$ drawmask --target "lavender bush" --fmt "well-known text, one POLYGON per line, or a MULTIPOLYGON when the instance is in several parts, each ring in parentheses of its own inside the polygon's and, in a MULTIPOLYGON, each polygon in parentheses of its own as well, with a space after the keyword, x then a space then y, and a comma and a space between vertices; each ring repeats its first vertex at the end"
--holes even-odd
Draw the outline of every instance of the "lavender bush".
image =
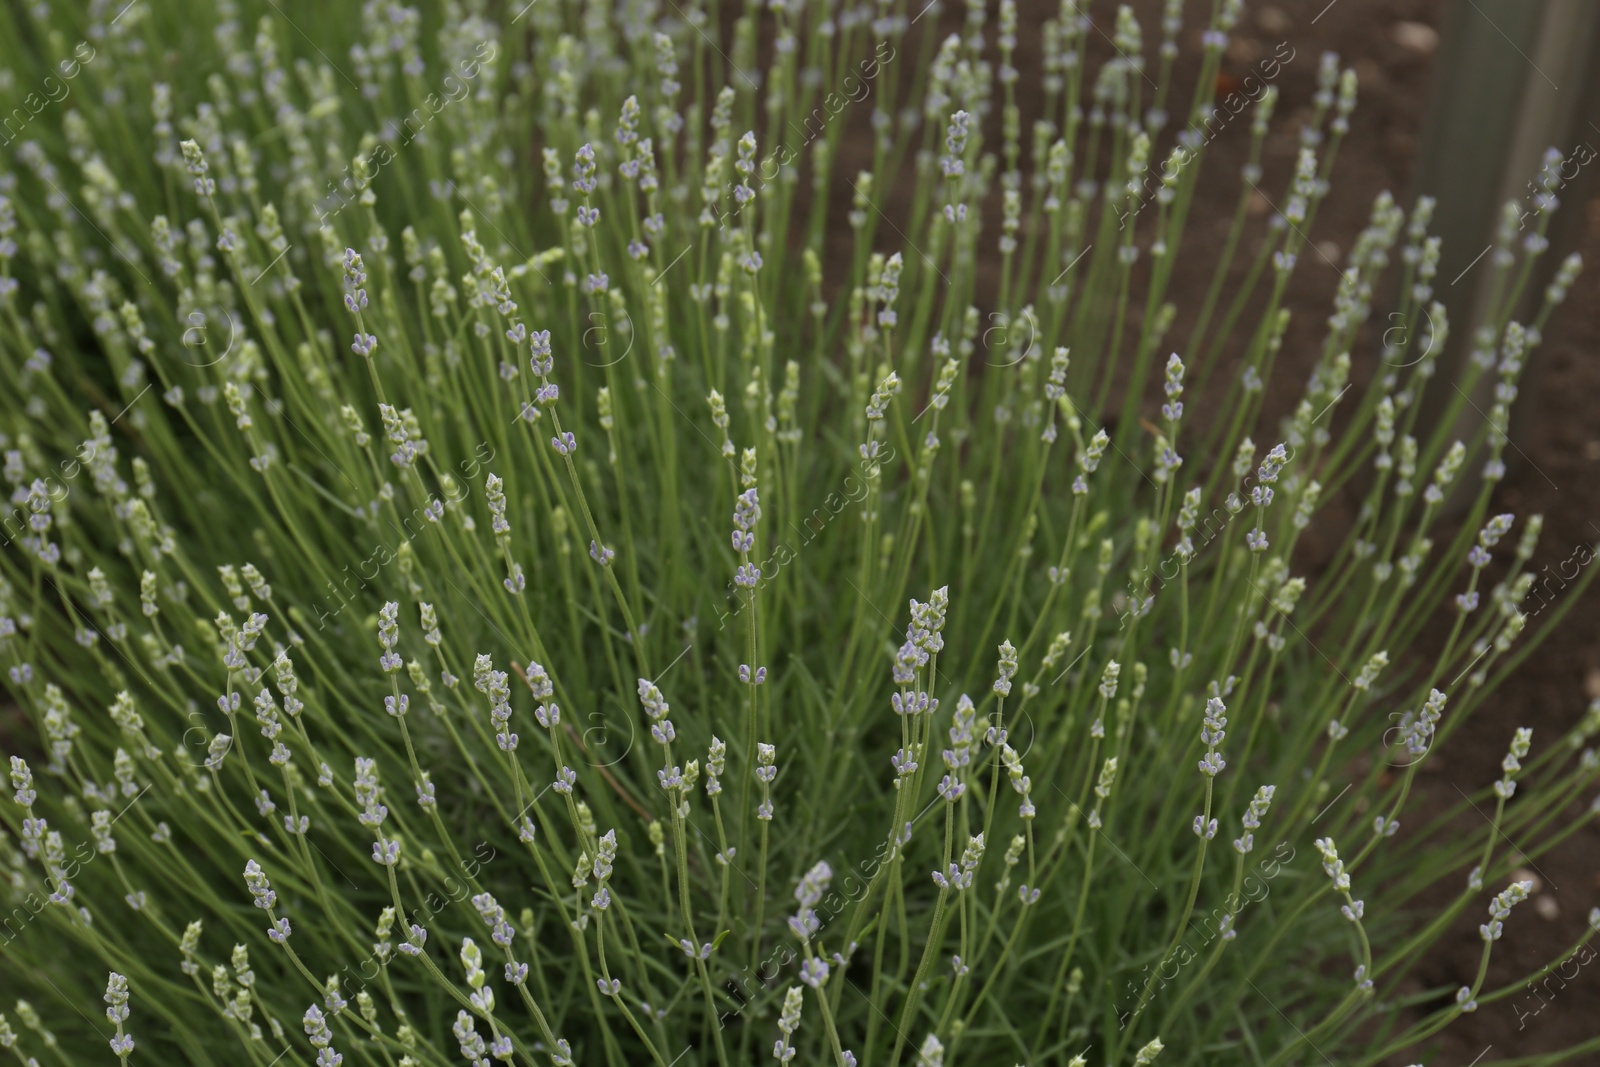
MULTIPOLYGON (((1198 88, 1180 105, 1172 67, 1187 13, 1170 2, 1156 43, 1125 8, 1102 27, 1070 3, 1042 26, 1043 76, 1019 78, 1015 3, 945 12, 937 3, 484 3, 317 5, 40 0, 0 40, 0 333, 6 546, 0 553, 0 653, 7 675, 11 797, 0 803, 1 1045, 25 1063, 122 1063, 515 1064, 1256 1064, 1429 1062, 1432 1034, 1549 972, 1486 982, 1495 945, 1524 919, 1516 870, 1577 830, 1571 807, 1594 784, 1600 707, 1560 738, 1507 727, 1505 772, 1426 825, 1408 810, 1418 772, 1577 598, 1529 620, 1539 518, 1491 511, 1518 374, 1579 268, 1566 262, 1530 322, 1513 321, 1556 204, 1553 166, 1525 237, 1514 205, 1491 261, 1497 303, 1454 390, 1432 380, 1446 330, 1427 203, 1380 198, 1346 261, 1313 373, 1289 419, 1270 426, 1262 402, 1290 315, 1284 305, 1355 103, 1355 76, 1325 55, 1293 174, 1264 233, 1246 218, 1278 89, 1212 98, 1237 0, 1205 6, 1198 88), (1211 137, 1247 104, 1251 154, 1222 248, 1182 244, 1211 137), (1415 966, 1465 912, 1482 920, 1482 967, 1460 987, 1423 988, 1415 966), (1216 259, 1215 281, 1182 339, 1166 291, 1179 253, 1216 259), (1296 567, 1296 542, 1335 498, 1355 517, 1326 565, 1296 567), (1410 345, 1388 348, 1361 328, 1395 278, 1410 345), (1449 634, 1427 659, 1412 652, 1423 630, 1449 634), (1430 385, 1444 416, 1418 421, 1430 385), (1045 116, 1022 129, 1020 95, 1045 116)), ((1595 1053, 1598 1039, 1556 1055, 1483 1061, 1544 1064, 1595 1053)))

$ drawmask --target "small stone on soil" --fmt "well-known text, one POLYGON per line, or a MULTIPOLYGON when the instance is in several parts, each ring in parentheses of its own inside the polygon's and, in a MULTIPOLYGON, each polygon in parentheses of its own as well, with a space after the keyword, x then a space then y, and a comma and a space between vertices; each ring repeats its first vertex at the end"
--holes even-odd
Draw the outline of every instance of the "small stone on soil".
POLYGON ((1439 34, 1433 27, 1424 23, 1408 21, 1396 22, 1391 34, 1396 43, 1412 51, 1428 56, 1437 49, 1439 42, 1439 34))

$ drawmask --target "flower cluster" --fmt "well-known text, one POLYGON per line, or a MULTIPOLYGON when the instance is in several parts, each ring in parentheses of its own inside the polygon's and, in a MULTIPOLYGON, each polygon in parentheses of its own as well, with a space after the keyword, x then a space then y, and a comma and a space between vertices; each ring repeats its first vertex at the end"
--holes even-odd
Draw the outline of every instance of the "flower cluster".
MULTIPOLYGON (((27 1063, 115 1056, 161 1063, 310 1052, 319 1067, 522 1064, 718 1062, 1038 1063, 1405 1062, 1487 993, 1479 981, 1395 1018, 1375 985, 1401 989, 1482 886, 1569 840, 1600 769, 1600 704, 1535 761, 1527 729, 1513 736, 1486 812, 1440 835, 1398 833, 1438 785, 1410 765, 1501 705, 1494 691, 1546 634, 1558 566, 1537 570, 1543 521, 1502 512, 1524 493, 1504 451, 1557 304, 1579 291, 1579 258, 1549 264, 1579 159, 1548 152, 1524 202, 1506 206, 1471 287, 1492 297, 1453 365, 1439 269, 1460 254, 1429 230, 1446 206, 1377 194, 1363 218, 1328 204, 1355 118, 1355 65, 1243 40, 1243 0, 1119 9, 1100 31, 1083 4, 750 4, 444 4, 444 17, 399 0, 324 6, 303 35, 255 0, 168 5, 12 4, 0 54, 8 150, 0 162, 0 494, 0 665, 11 785, 0 812, 1 979, 27 997, 0 1017, 0 1049, 27 1063), (1211 217, 1212 139, 1244 109, 1234 216, 1211 217), (1401 898, 1461 888, 1450 913, 1392 942, 1401 898), (1318 313, 1297 280, 1341 246, 1331 307, 1318 313), (1329 882, 1305 878, 1292 850, 1310 826, 1329 882), (1487 397, 1482 425, 1425 416, 1470 398, 1487 397), (1275 924, 1237 921, 1270 883, 1275 924), (1282 130, 1278 86, 1312 87, 1282 130), (705 626, 708 590, 746 626, 705 626), (1209 74, 1256 59, 1237 92, 1209 74), (1189 40, 1207 77, 1180 78, 1189 40), (1351 895, 1354 875, 1396 893, 1351 895)), ((1516 881, 1491 903, 1484 953, 1529 885, 1516 881)), ((1560 582, 1589 581, 1587 545, 1560 582)))

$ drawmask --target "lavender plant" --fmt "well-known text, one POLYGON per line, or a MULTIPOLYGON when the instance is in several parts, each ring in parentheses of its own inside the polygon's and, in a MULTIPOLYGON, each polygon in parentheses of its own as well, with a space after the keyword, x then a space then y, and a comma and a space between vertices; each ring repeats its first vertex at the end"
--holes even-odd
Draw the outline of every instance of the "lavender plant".
MULTIPOLYGON (((305 5, 91 1, 83 10, 35 3, 0 43, 0 95, 14 101, 0 164, 0 442, 10 497, 0 578, 11 796, 0 803, 1 1043, 22 1061, 278 1064, 873 1064, 1428 1063, 1434 1033, 1522 988, 1486 980, 1530 888, 1512 874, 1575 832, 1570 805, 1595 783, 1600 705, 1562 737, 1511 736, 1502 781, 1475 783, 1431 825, 1411 815, 1418 768, 1475 714, 1577 597, 1527 623, 1539 517, 1491 514, 1518 376, 1579 268, 1567 261, 1529 321, 1514 321, 1557 203, 1552 166, 1528 237, 1512 207, 1491 260, 1496 304, 1453 391, 1432 381, 1447 329, 1425 199, 1406 211, 1385 193, 1350 253, 1303 398, 1280 425, 1261 415, 1290 314, 1285 305, 1355 103, 1355 76, 1326 55, 1293 174, 1263 235, 1246 218, 1278 89, 1254 99, 1240 202, 1220 251, 1182 241, 1213 131, 1237 108, 1213 95, 1238 0, 1202 5, 1204 54, 1189 104, 1173 82, 1184 5, 1169 2, 1155 44, 1126 7, 1104 28, 1070 2, 1042 26, 1042 77, 1022 84, 1015 3, 950 13, 936 3, 573 4, 305 5), (1418 990, 1416 964, 1466 914, 1484 914, 1482 964, 1468 983, 1418 990), (1218 259, 1189 336, 1174 337, 1168 288, 1179 251, 1218 259), (1336 497, 1355 515, 1331 561, 1309 570, 1295 547, 1336 497), (1410 348, 1375 347, 1361 329, 1395 273, 1410 348), (1487 419, 1462 418, 1479 387, 1493 387, 1487 419), (1216 373, 1228 380, 1220 406, 1195 402, 1216 373), (1442 651, 1418 657, 1418 635, 1443 628, 1442 651), (849 125, 871 127, 855 165, 849 125), (1418 419, 1429 386, 1444 417, 1418 419), (1043 116, 1023 130, 1020 94, 1043 116)), ((1600 1050, 1599 1038, 1556 1054, 1487 1062, 1551 1064, 1600 1050)))

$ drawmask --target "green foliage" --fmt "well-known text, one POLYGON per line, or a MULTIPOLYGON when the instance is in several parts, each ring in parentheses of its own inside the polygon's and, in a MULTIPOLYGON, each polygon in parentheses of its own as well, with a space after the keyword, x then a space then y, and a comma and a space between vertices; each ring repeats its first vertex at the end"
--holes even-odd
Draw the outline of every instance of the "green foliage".
POLYGON ((1283 303, 1355 102, 1353 74, 1325 61, 1280 217, 1258 234, 1245 215, 1278 89, 1257 93, 1240 207, 1215 272, 1179 359, 1167 289, 1214 126, 1238 108, 1211 98, 1236 3, 1214 5, 1195 94, 1180 125, 1165 118, 1181 14, 1173 3, 1154 65, 1130 13, 1117 17, 1114 60, 1087 71, 1098 38, 1069 5, 1043 28, 1043 78, 1018 83, 1014 8, 941 41, 939 12, 819 2, 722 12, 696 4, 365 5, 139 0, 74 12, 35 4, 0 45, 0 95, 17 100, 0 163, 0 429, 11 500, 0 558, 0 654, 17 711, 6 731, 15 799, 0 801, 3 928, 1 1043, 25 1060, 215 1063, 515 1064, 1018 1063, 1356 1064, 1427 1055, 1432 1033, 1522 987, 1485 984, 1490 951, 1527 886, 1507 879, 1579 826, 1565 812, 1595 777, 1600 709, 1534 754, 1519 731, 1505 770, 1432 824, 1399 826, 1421 761, 1474 714, 1576 597, 1528 621, 1537 519, 1489 518, 1516 378, 1578 267, 1568 262, 1531 323, 1512 322, 1555 204, 1541 200, 1535 243, 1499 242, 1496 309, 1433 431, 1417 419, 1446 335, 1427 215, 1381 196, 1349 257, 1313 376, 1282 426, 1263 427, 1264 392, 1289 318, 1283 303), (1469 985, 1414 993, 1415 964, 1462 913, 1487 910, 1482 967, 1469 985), (1406 348, 1360 343, 1374 293, 1396 247, 1406 348), (1296 573, 1296 543, 1336 494, 1356 517, 1327 565, 1296 573), (844 172, 847 126, 870 137, 870 170, 844 172), (1035 93, 1044 117, 1025 145, 1016 97, 1035 93), (1426 627, 1449 629, 1436 657, 1409 653, 1426 627), (1419 896, 1443 883, 1451 903, 1424 913, 1419 896), (1248 281, 1223 298, 1228 268, 1242 256, 1248 281), (1458 418, 1491 385, 1486 419, 1458 418))

